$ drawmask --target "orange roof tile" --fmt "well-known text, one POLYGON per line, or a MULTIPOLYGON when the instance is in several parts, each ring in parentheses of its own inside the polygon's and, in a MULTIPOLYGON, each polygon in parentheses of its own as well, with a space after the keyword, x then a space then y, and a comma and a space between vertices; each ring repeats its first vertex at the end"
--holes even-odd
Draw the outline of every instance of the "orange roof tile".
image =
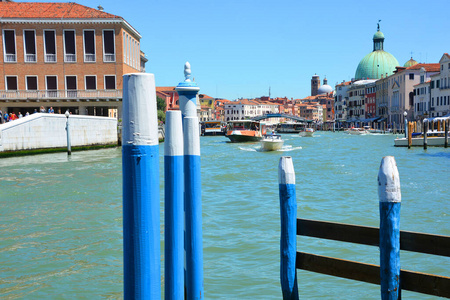
POLYGON ((156 91, 159 92, 168 92, 175 91, 176 86, 175 88, 175 86, 171 87, 170 86, 168 87, 156 87, 156 91))
POLYGON ((424 63, 420 63, 406 68, 406 70, 420 70, 423 66, 427 72, 436 72, 440 71, 440 64, 438 63, 427 63, 429 64, 424 63))
POLYGON ((82 5, 73 2, 63 3, 26 2, 0 2, 0 18, 29 18, 31 19, 36 18, 40 19, 44 18, 55 19, 101 19, 105 18, 112 19, 122 19, 121 17, 82 5))

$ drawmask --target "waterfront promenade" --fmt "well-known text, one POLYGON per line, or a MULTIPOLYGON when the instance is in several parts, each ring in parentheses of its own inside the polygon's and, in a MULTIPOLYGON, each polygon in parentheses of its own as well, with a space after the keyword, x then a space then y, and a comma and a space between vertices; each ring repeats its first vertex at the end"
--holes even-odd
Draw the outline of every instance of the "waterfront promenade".
MULTIPOLYGON (((277 172, 279 156, 292 155, 296 173, 298 216, 304 218, 371 226, 378 226, 377 174, 382 156, 393 155, 397 161, 402 190, 401 230, 450 235, 448 171, 450 167, 450 150, 442 148, 415 149, 397 148, 393 146, 394 135, 351 136, 340 132, 317 132, 314 138, 301 138, 296 135, 283 135, 285 142, 282 152, 258 152, 258 144, 229 144, 224 136, 201 137, 205 299, 281 299, 279 276, 279 245, 280 225, 277 172)), ((2 209, 0 228, 0 298, 90 298, 122 299, 123 289, 122 250, 122 233, 121 148, 75 152, 69 158, 63 153, 1 159, 0 202, 2 209)), ((299 297, 307 299, 379 299, 379 286, 302 271, 298 271, 299 297)), ((355 245, 346 250, 341 243, 300 237, 298 241, 298 250, 377 264, 380 252, 374 247, 355 245)), ((402 268, 448 276, 450 262, 448 258, 401 252, 402 268)), ((403 297, 409 299, 438 299, 420 294, 403 291, 403 297)), ((160 144, 161 192, 163 194, 163 146, 160 144)), ((161 196, 161 220, 163 220, 163 200, 161 196)))

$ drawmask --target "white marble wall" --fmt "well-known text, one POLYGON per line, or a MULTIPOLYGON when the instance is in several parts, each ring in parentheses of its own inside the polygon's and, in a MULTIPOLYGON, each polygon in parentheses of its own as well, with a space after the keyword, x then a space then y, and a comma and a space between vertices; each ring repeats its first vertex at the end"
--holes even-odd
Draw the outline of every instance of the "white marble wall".
MULTIPOLYGON (((66 123, 67 119, 64 114, 57 114, 38 113, 0 125, 0 151, 8 151, 25 150, 45 148, 50 148, 67 147, 66 123)), ((117 119, 113 118, 81 115, 70 115, 69 119, 71 147, 93 145, 116 144, 118 140, 117 129, 117 119)))

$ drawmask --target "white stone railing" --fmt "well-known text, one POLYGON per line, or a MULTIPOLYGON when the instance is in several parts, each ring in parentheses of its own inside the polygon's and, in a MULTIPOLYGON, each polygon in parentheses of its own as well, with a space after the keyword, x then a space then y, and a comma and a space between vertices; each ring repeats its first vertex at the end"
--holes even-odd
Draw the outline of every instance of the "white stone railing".
POLYGON ((122 99, 122 90, 115 90, 0 90, 0 101, 13 100, 29 100, 52 99, 118 99, 122 99))

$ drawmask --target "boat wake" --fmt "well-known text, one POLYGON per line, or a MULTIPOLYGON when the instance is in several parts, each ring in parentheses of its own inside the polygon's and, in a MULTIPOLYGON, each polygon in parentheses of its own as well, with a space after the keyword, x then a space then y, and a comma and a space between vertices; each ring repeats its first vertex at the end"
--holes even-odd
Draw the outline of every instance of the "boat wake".
POLYGON ((277 152, 277 151, 281 152, 285 152, 299 150, 303 148, 300 146, 296 147, 292 147, 292 145, 284 145, 280 150, 272 151, 263 151, 259 145, 258 146, 250 147, 244 147, 240 146, 239 149, 239 150, 251 152, 277 152))

